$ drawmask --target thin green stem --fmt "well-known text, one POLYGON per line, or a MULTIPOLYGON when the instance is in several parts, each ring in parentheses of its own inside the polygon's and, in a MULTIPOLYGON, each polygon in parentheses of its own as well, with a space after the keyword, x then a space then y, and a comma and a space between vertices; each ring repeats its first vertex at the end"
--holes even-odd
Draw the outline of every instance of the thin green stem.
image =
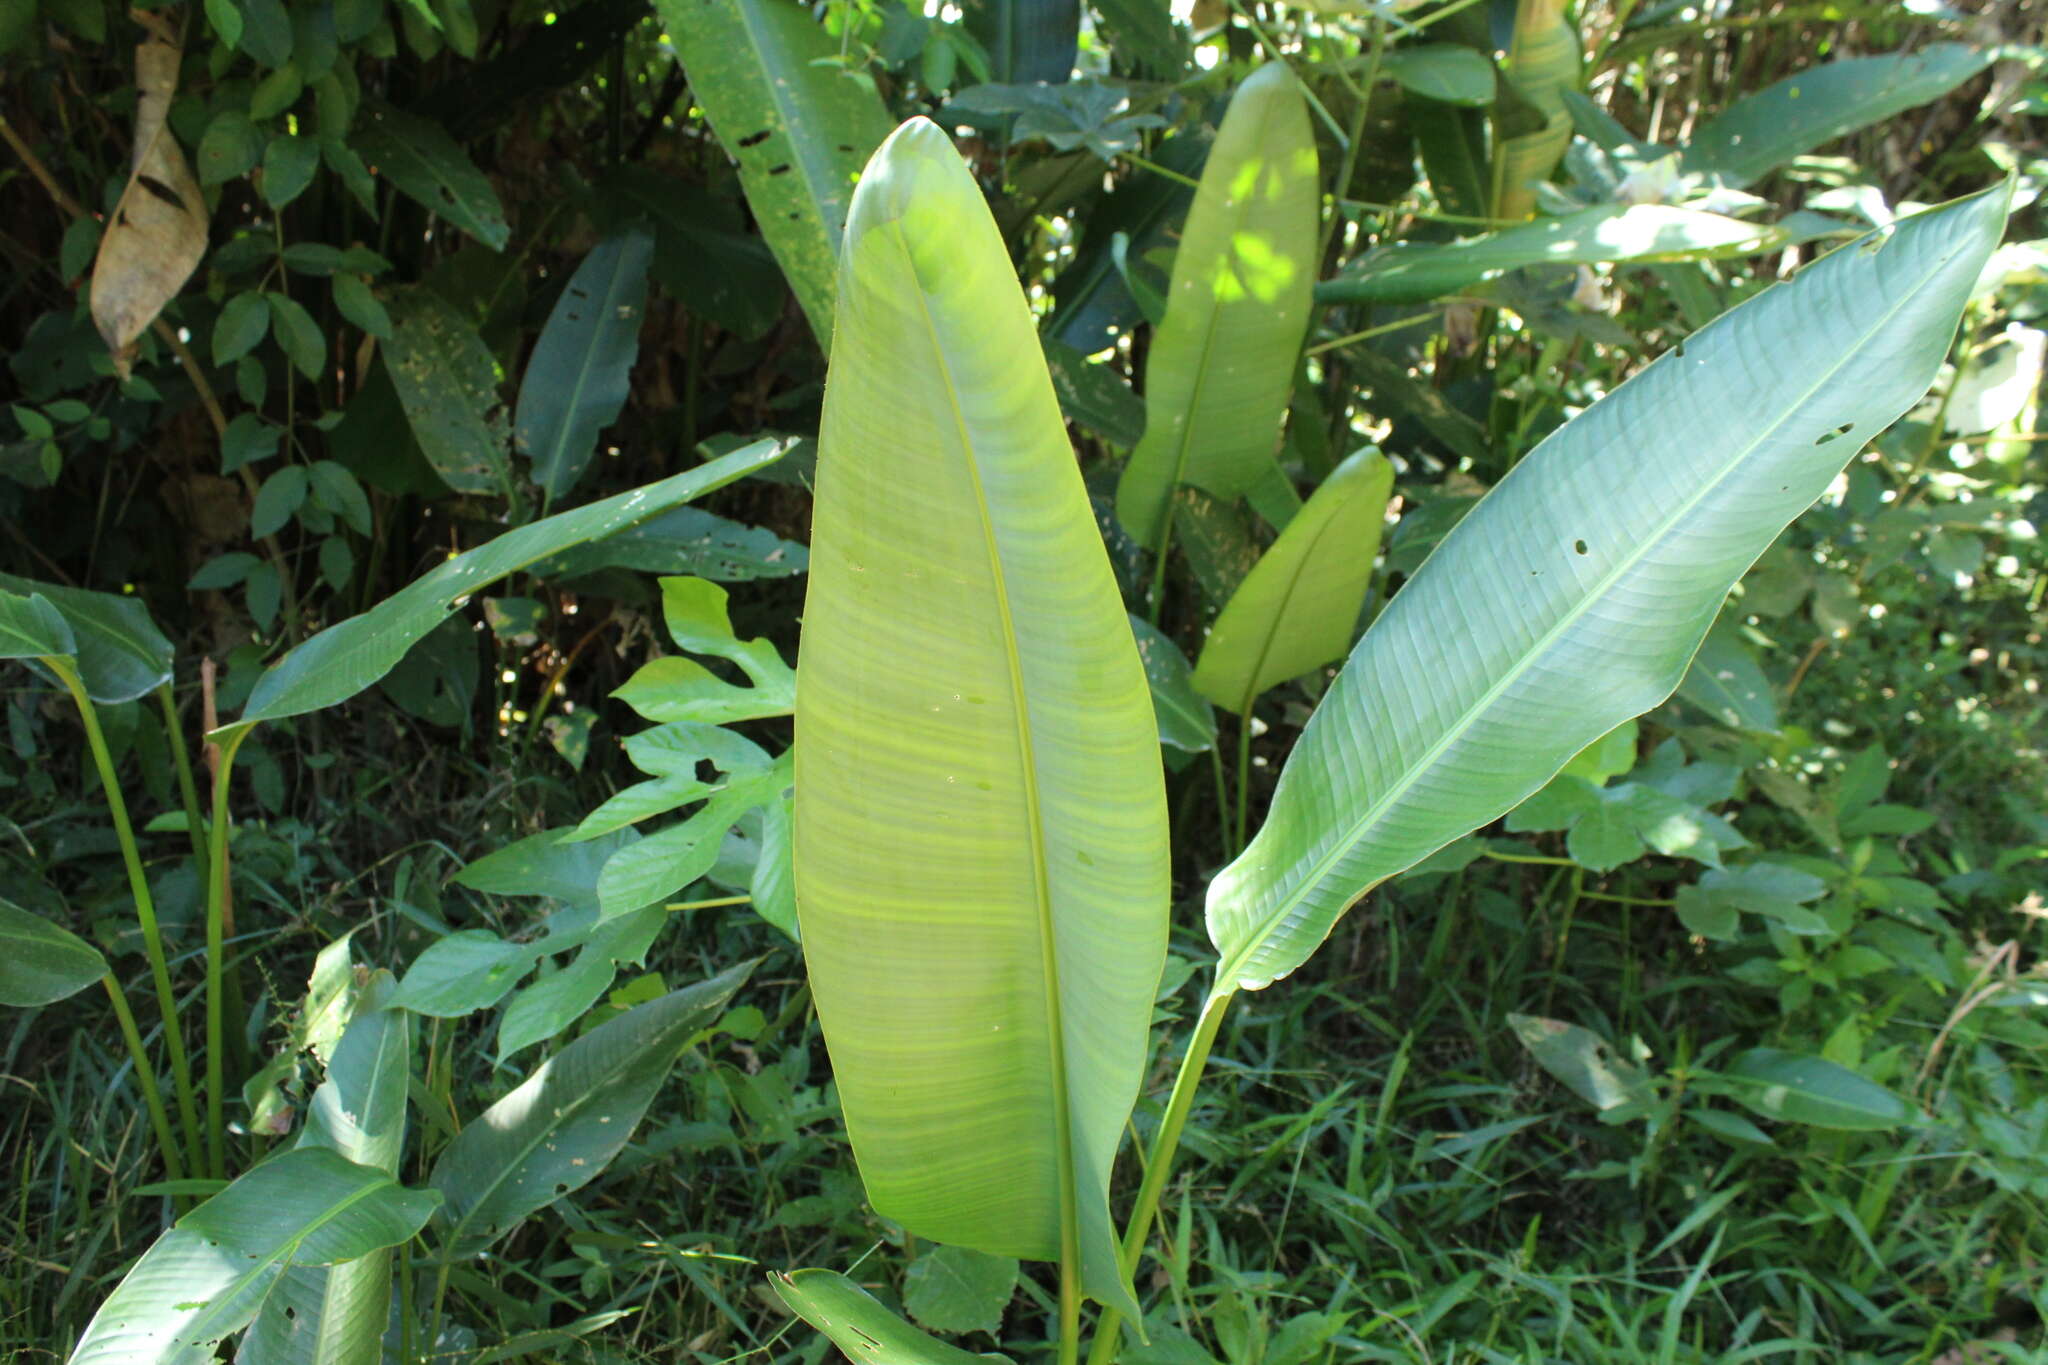
POLYGON ((188 1149, 196 1168, 201 1149, 196 1105, 190 1065, 179 1026, 176 1001, 152 897, 114 765, 94 706, 71 659, 52 656, 41 661, 59 677, 78 709, 107 802, 126 869, 146 956, 149 961, 188 1149))
POLYGON ((1156 163, 1133 152, 1125 151, 1118 154, 1120 159, 1128 162, 1146 171, 1191 188, 1199 188, 1199 181, 1182 173, 1156 163))
POLYGON ((1351 83, 1340 62, 1333 66, 1357 100, 1357 106, 1350 125, 1340 161, 1338 176, 1333 184, 1329 219, 1324 226, 1316 260, 1325 260, 1343 218, 1344 193, 1351 185, 1365 124, 1370 111, 1371 93, 1376 83, 1385 45, 1384 26, 1376 15, 1372 21, 1369 38, 1370 58, 1362 88, 1351 83))
POLYGON ((187 818, 188 834, 197 868, 203 883, 207 864, 207 850, 204 823, 188 749, 182 730, 170 684, 166 682, 157 689, 181 797, 187 818))
MULTIPOLYGON (((1235 990, 1219 983, 1207 999, 1185 1053, 1146 1164, 1144 1177, 1123 1238, 1122 1252, 1125 1273, 1134 1273, 1147 1240, 1204 1068, 1235 990)), ((1122 1318, 1114 1308, 1104 1308, 1089 1355, 1089 1365, 1107 1365, 1115 1359, 1121 1336, 1122 1318)))
POLYGON ((1436 310, 1382 324, 1311 346, 1304 351, 1304 356, 1312 356, 1417 325, 1434 322, 1442 315, 1436 310))
POLYGON ((151 1063, 135 1020, 123 993, 112 973, 108 972, 102 978, 102 983, 113 1005, 122 1034, 127 1045, 160 1151, 166 1178, 175 1181, 183 1179, 183 1165, 151 1063))
POLYGON ((1228 797, 1221 747, 1220 743, 1212 743, 1210 747, 1212 773, 1214 780, 1217 805, 1218 830, 1227 830, 1231 809, 1228 797))
POLYGON ((215 1179, 226 1179, 224 1100, 224 1033, 222 980, 225 956, 224 929, 230 869, 228 859, 228 794, 234 756, 251 729, 244 725, 219 741, 219 759, 214 775, 207 892, 206 945, 207 1128, 209 1168, 215 1179))
POLYGON ((726 897, 684 902, 666 903, 664 909, 671 912, 678 912, 738 905, 751 903, 751 895, 735 895, 726 897))
POLYGON ((1248 704, 1240 718, 1237 751, 1235 816, 1233 835, 1233 853, 1241 851, 1247 844, 1249 795, 1251 764, 1250 750, 1253 726, 1251 708, 1248 704))
POLYGON ((1481 855, 1491 860, 1510 863, 1566 867, 1577 867, 1576 863, 1568 858, 1540 855, 1519 854, 1504 852, 1488 849, 1481 855))

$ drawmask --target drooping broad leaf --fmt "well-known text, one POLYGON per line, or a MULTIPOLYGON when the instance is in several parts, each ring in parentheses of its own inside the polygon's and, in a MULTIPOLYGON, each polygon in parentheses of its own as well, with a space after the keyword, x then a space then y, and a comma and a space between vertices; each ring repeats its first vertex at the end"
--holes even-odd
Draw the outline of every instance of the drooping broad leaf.
POLYGON ((910 1324, 845 1276, 829 1270, 805 1269, 786 1274, 770 1274, 769 1285, 788 1308, 835 1343, 855 1365, 985 1365, 1008 1360, 1000 1355, 970 1353, 933 1337, 910 1324))
MULTIPOLYGON (((404 1142, 413 1029, 410 1016, 403 1010, 382 1007, 394 987, 388 973, 377 973, 359 996, 364 1003, 349 1022, 330 1060, 326 1080, 314 1091, 297 1149, 329 1149, 354 1162, 395 1175, 404 1142)), ((287 1267, 238 1347, 237 1365, 379 1365, 393 1286, 392 1254, 387 1247, 339 1265, 287 1267)))
POLYGON ((1246 716, 1258 696, 1274 685, 1342 657, 1350 647, 1376 558, 1392 482, 1392 466, 1377 449, 1369 448, 1350 456, 1326 479, 1230 597, 1206 639, 1192 680, 1195 688, 1214 703, 1246 716))
POLYGON ((686 504, 600 541, 582 545, 534 565, 530 571, 543 578, 567 579, 613 567, 660 575, 690 575, 726 583, 792 576, 808 569, 808 549, 803 544, 785 539, 766 528, 746 525, 686 504))
POLYGON ((1793 75, 1737 100, 1698 130, 1683 151, 1683 170, 1718 177, 1723 183, 1741 189, 1792 159, 1849 133, 1944 95, 1988 66, 1992 53, 1961 43, 1933 43, 1912 52, 1842 59, 1793 75))
POLYGON ((1147 426, 1118 486, 1117 518, 1140 543, 1156 547, 1165 529, 1171 496, 1177 485, 1193 484, 1225 499, 1241 495, 1255 484, 1273 459, 1307 321, 1315 274, 1319 201, 1316 147, 1303 92, 1284 64, 1274 62, 1255 72, 1234 95, 1202 174, 1175 259, 1166 315, 1153 340, 1146 366, 1147 426))
POLYGON ((0 659, 31 659, 51 657, 67 657, 75 653, 77 646, 72 631, 61 613, 39 592, 28 595, 0 590, 0 659))
POLYGON ((76 644, 76 667, 89 698, 105 706, 135 700, 172 678, 173 645, 156 626, 143 602, 136 598, 45 583, 0 573, 0 590, 43 597, 60 612, 76 644))
POLYGON ((1221 957, 1220 989, 1258 988, 1298 968, 1346 908, 1382 880, 1523 800, 1589 742, 1672 693, 1735 580, 1866 442, 1922 396, 1946 353, 1967 294, 2002 229, 2008 194, 1999 189, 1920 215, 1827 256, 1707 326, 1549 437, 1451 531, 1365 635, 1293 750, 1260 835, 1209 887, 1208 927, 1221 957))
POLYGON ((587 469, 601 431, 617 419, 628 395, 631 368, 636 358, 654 239, 649 231, 634 229, 600 242, 581 262, 563 290, 535 344, 520 387, 513 429, 519 450, 533 460, 535 480, 552 499, 566 494, 587 469))
POLYGON ((659 0, 659 14, 689 76, 692 99, 703 109, 725 150, 738 162, 745 195, 820 344, 829 351, 833 328, 834 275, 854 181, 869 155, 890 132, 889 117, 868 75, 841 64, 841 46, 798 0, 659 0))
POLYGON ((915 119, 893 134, 862 176, 848 232, 821 439, 810 580, 797 689, 796 890, 805 954, 856 1157, 874 1207, 921 1236, 992 1253, 1077 1264, 1087 1293, 1132 1311, 1106 1199, 1111 1163, 1138 1089, 1166 934, 1166 822, 1155 726, 1147 685, 1010 260, 976 183, 939 129, 915 119))
POLYGON ((625 1145, 685 1045, 695 1034, 712 1023, 754 967, 751 961, 637 1007, 592 1029, 538 1067, 524 1082, 467 1125, 436 1161, 430 1182, 447 1200, 437 1224, 442 1238, 441 1254, 454 1259, 474 1256, 530 1214, 597 1177, 625 1145))
POLYGON ((511 233, 494 188, 440 124, 382 103, 372 102, 364 107, 350 135, 350 148, 404 194, 494 251, 503 251, 511 233))
POLYGON ((47 920, 0 897, 0 1007, 29 1008, 50 1004, 80 991, 105 975, 108 967, 99 951, 86 941, 47 920))
POLYGON ((213 1360, 218 1342, 247 1325, 290 1267, 332 1265, 352 1261, 410 1239, 426 1222, 440 1201, 434 1192, 404 1189, 386 1171, 348 1161, 330 1149, 298 1148, 257 1166, 182 1218, 145 1252, 99 1309, 69 1359, 69 1365, 202 1365, 213 1360))
POLYGON ((260 677, 236 726, 311 712, 347 700, 390 672, 411 646, 444 620, 449 609, 459 600, 532 563, 588 540, 600 539, 667 508, 716 489, 773 461, 784 449, 774 441, 761 441, 665 480, 523 526, 441 564, 365 613, 328 628, 291 650, 260 677))
POLYGON ((1688 260, 1764 251, 1784 242, 1783 234, 1772 228, 1712 213, 1657 204, 1634 205, 1605 204, 1447 243, 1401 242, 1371 251, 1316 288, 1317 302, 1422 302, 1451 294, 1505 271, 1531 265, 1688 260))

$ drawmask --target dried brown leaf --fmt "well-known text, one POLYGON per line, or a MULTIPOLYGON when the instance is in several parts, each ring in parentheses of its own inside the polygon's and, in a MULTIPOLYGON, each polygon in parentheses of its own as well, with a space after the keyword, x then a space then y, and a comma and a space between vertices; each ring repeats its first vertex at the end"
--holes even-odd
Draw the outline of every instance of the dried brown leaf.
POLYGON ((205 200, 186 159, 166 125, 169 108, 177 88, 182 52, 172 19, 163 13, 136 11, 132 15, 146 32, 135 53, 138 99, 131 176, 105 227, 92 276, 91 304, 94 321, 113 352, 117 371, 125 378, 132 362, 135 341, 194 272, 208 245, 208 215, 205 200))

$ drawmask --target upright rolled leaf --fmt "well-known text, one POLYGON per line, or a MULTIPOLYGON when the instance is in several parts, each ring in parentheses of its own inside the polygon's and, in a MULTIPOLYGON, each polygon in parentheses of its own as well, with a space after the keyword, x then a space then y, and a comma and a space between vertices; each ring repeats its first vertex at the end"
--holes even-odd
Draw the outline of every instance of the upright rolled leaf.
POLYGON ((1106 1200, 1111 1163, 1138 1089, 1167 928, 1167 828, 1156 731, 1146 680, 1063 427, 1026 304, 981 193, 942 131, 920 118, 901 127, 871 161, 856 196, 840 273, 839 315, 823 416, 809 586, 796 697, 795 888, 807 962, 856 1157, 874 1207, 923 1237, 998 1254, 1076 1263, 1088 1293, 1132 1311, 1106 1200))
MULTIPOLYGON (((314 1092, 296 1150, 324 1148, 361 1165, 396 1175, 404 1140, 413 1031, 411 1017, 405 1010, 379 1007, 395 988, 389 974, 379 972, 364 993, 365 1000, 335 1046, 326 1080, 314 1092)), ((237 1349, 237 1365, 379 1365, 393 1286, 392 1250, 381 1248, 339 1265, 294 1265, 285 1270, 237 1349)))
POLYGON ((2009 192, 2000 188, 1915 217, 1827 256, 1707 326, 1548 438, 1455 527, 1364 636, 1289 757, 1264 829, 1208 890, 1208 927, 1221 958, 1219 989, 1259 988, 1301 966, 1348 906, 1379 882, 1523 800, 1588 743, 1672 693, 1736 579, 1868 441, 1922 396, 1945 356, 1966 298, 2004 223, 2009 192))
POLYGON ((1563 95, 1581 83, 1582 56, 1579 35, 1567 16, 1567 0, 1518 0, 1506 72, 1519 109, 1501 100, 1496 110, 1490 217, 1514 220, 1530 217, 1537 203, 1536 186, 1552 173, 1572 139, 1572 122, 1563 95))
POLYGON ((889 118, 870 79, 843 66, 841 46, 798 0, 659 0, 659 13, 689 77, 692 95, 728 153, 738 161, 744 193, 818 340, 829 351, 833 327, 834 273, 854 180, 867 157, 890 132, 889 118))
POLYGON ((1147 359, 1147 427, 1118 486, 1117 517, 1139 542, 1156 547, 1167 530, 1169 501, 1176 486, 1190 483, 1226 499, 1246 493, 1271 464, 1308 317, 1316 267, 1319 188, 1314 136, 1302 90, 1284 65, 1276 61, 1255 72, 1235 93, 1204 169, 1174 262, 1168 305, 1147 359))
POLYGON ((1209 633, 1193 676, 1194 687, 1211 701, 1246 716, 1258 696, 1272 686, 1343 656, 1351 642, 1375 561, 1392 480, 1391 464, 1374 448, 1352 455, 1325 481, 1238 587, 1209 633))

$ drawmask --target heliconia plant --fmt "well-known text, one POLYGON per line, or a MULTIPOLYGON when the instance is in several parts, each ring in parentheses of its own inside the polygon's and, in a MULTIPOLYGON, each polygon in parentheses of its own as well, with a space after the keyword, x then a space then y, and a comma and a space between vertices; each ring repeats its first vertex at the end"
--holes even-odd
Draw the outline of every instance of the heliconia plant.
MULTIPOLYGON (((1359 640, 1289 756, 1261 830, 1206 891, 1216 975, 1160 1121, 1119 1249, 1109 1206, 1110 1166, 1137 1093, 1169 914, 1160 768, 1143 676, 1012 267, 973 177, 936 126, 913 119, 881 145, 858 184, 845 237, 819 461, 813 554, 796 695, 795 881, 803 945, 853 1147, 874 1207, 915 1235, 962 1247, 1059 1263, 1059 1361, 1079 1359, 1082 1298, 1102 1304, 1090 1360, 1115 1359, 1125 1317, 1138 1321, 1132 1279, 1208 1054, 1231 999, 1295 972, 1370 889, 1521 802, 1586 745, 1672 694, 1734 582, 1867 442, 1919 400, 1938 371, 1974 281, 2001 233, 2010 193, 1998 188, 1904 220, 1831 253, 1697 332, 1531 451, 1441 543, 1359 640)), ((858 1361, 955 1362, 977 1358, 917 1331, 838 1274, 810 1269, 770 1281, 786 1302, 858 1361)), ((1263 664, 1208 664, 1211 698, 1235 708, 1270 680, 1263 664)), ((1172 463, 1162 493, 1198 478, 1172 463)))

